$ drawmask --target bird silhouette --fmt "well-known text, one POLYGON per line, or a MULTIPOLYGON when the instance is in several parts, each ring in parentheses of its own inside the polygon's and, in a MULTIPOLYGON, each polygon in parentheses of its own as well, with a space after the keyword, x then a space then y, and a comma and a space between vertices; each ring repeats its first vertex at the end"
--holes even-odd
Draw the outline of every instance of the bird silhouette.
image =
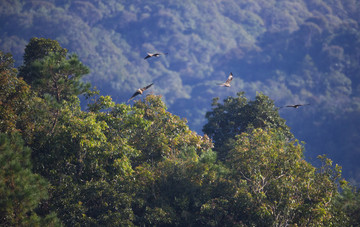
POLYGON ((161 55, 166 55, 169 53, 147 53, 147 56, 144 58, 145 60, 152 57, 159 57, 161 55))
POLYGON ((227 80, 225 80, 227 81, 221 84, 218 85, 220 86, 230 87, 231 86, 230 83, 231 82, 233 78, 233 75, 230 71, 230 74, 227 80))
POLYGON ((284 107, 288 107, 297 108, 301 106, 309 105, 311 104, 297 104, 293 105, 288 105, 284 107))
POLYGON ((154 84, 152 83, 142 88, 139 88, 131 97, 127 102, 128 102, 134 98, 136 96, 143 93, 143 92, 149 88, 154 84))

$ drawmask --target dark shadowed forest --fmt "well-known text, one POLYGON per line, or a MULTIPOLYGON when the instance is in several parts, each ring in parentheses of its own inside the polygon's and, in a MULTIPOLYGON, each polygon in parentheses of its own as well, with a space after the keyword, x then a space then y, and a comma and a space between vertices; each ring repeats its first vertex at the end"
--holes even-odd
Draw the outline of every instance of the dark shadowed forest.
POLYGON ((0 225, 7 226, 208 226, 360 226, 360 194, 358 190, 360 174, 360 2, 354 0, 234 1, 119 1, 113 0, 67 1, 52 0, 44 1, 2 0, 0 7, 0 225), (234 79, 226 86, 218 86, 226 81, 231 72, 234 79), (163 53, 157 57, 145 58, 149 53, 163 53))

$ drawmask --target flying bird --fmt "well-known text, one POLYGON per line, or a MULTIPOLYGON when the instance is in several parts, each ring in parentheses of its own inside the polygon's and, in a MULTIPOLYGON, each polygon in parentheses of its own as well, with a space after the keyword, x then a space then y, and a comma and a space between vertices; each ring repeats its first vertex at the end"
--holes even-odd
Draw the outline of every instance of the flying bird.
POLYGON ((288 107, 297 108, 301 106, 309 105, 311 104, 297 104, 293 105, 288 105, 284 107, 288 107))
POLYGON ((230 74, 228 78, 225 83, 219 84, 219 86, 231 87, 229 86, 231 86, 230 83, 231 82, 233 78, 233 75, 230 71, 230 74))
POLYGON ((169 53, 147 53, 147 56, 143 59, 147 59, 153 57, 159 57, 161 55, 166 55, 169 53))
POLYGON ((139 88, 131 97, 127 102, 128 102, 134 98, 136 96, 143 93, 143 92, 149 88, 154 84, 152 83, 142 88, 139 88))

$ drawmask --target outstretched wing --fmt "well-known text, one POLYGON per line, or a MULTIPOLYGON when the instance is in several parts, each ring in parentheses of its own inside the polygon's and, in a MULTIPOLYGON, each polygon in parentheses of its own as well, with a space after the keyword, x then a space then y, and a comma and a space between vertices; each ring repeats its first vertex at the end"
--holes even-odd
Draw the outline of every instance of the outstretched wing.
POLYGON ((143 59, 147 59, 151 57, 159 57, 161 55, 166 55, 169 53, 148 53, 146 57, 143 59))
POLYGON ((297 108, 301 106, 310 105, 309 103, 305 104, 301 104, 289 105, 288 105, 284 107, 288 107, 297 108))
POLYGON ((143 59, 147 59, 153 56, 153 54, 147 53, 147 56, 143 59))
POLYGON ((128 102, 134 98, 136 96, 142 93, 140 91, 136 91, 130 98, 127 102, 128 102))
POLYGON ((230 87, 230 82, 232 81, 233 77, 232 73, 231 72, 229 76, 226 81, 227 82, 225 82, 221 84, 218 85, 220 86, 230 87))
POLYGON ((233 75, 231 72, 228 78, 225 83, 230 84, 230 83, 233 79, 233 75))
POLYGON ((143 93, 143 91, 147 90, 149 88, 154 84, 152 83, 144 87, 137 90, 130 98, 127 102, 128 102, 134 98, 136 96, 143 93))
POLYGON ((146 90, 152 86, 154 84, 152 83, 140 89, 142 92, 146 90))

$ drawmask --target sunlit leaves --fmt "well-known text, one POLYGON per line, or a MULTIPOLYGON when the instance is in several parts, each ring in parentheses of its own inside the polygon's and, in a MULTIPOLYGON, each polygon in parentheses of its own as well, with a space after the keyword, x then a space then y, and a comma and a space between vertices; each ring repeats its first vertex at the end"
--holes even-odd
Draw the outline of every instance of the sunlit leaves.
MULTIPOLYGON (((32 159, 35 171, 51 182, 50 197, 39 209, 40 213, 56 212, 65 225, 140 225, 178 225, 182 226, 201 225, 247 225, 251 226, 324 225, 333 223, 344 216, 337 216, 332 202, 338 195, 338 187, 347 185, 341 178, 341 168, 322 156, 321 168, 315 168, 302 158, 303 148, 293 137, 271 99, 259 93, 253 101, 247 99, 243 93, 238 93, 237 97, 227 97, 222 105, 215 98, 212 111, 207 114, 209 122, 204 129, 214 141, 217 153, 210 149, 213 145, 209 137, 201 136, 190 130, 185 120, 167 111, 166 106, 159 96, 149 95, 132 106, 124 104, 115 104, 110 96, 100 96, 95 98, 86 111, 81 110, 78 95, 85 92, 79 78, 88 71, 73 54, 67 58, 58 53, 51 53, 33 60, 29 70, 37 76, 32 78, 33 97, 30 102, 18 102, 18 95, 26 100, 31 89, 20 79, 15 81, 13 77, 5 77, 1 84, 5 91, 1 95, 15 108, 25 106, 31 110, 31 117, 27 122, 34 124, 29 145, 33 148, 32 159)), ((330 73, 326 82, 339 84, 345 73, 330 73)), ((314 73, 314 63, 311 55, 306 55, 307 76, 314 73)), ((15 74, 15 70, 8 66, 11 60, 6 60, 1 68, 6 76, 15 74)), ((19 130, 16 119, 3 125, 4 130, 19 130)), ((21 111, 9 109, 1 109, 15 119, 21 111)), ((336 60, 342 58, 344 53, 335 48, 331 52, 336 60)), ((280 70, 276 73, 284 80, 287 70, 280 70)), ((195 35, 192 41, 196 44, 202 41, 195 35)), ((205 43, 195 50, 199 52, 209 44, 205 43)), ((352 91, 339 88, 339 92, 348 94, 352 91)), ((86 93, 90 97, 99 93, 94 91, 86 93)), ((350 87, 349 81, 345 81, 342 87, 350 87)), ((158 20, 166 25, 166 21, 158 20)), ((171 19, 177 19, 171 14, 171 19)))
POLYGON ((208 123, 204 126, 203 131, 211 138, 212 138, 215 144, 215 148, 218 152, 219 157, 222 161, 226 157, 227 151, 226 144, 229 140, 234 139, 236 135, 246 131, 252 128, 278 128, 282 130, 283 136, 289 139, 293 137, 288 128, 285 124, 285 120, 280 117, 272 100, 271 100, 266 96, 259 93, 254 101, 249 101, 245 96, 244 92, 239 92, 236 97, 229 97, 224 100, 224 104, 218 103, 218 99, 213 99, 213 110, 206 113, 206 118, 208 119, 208 123))
POLYGON ((150 124, 147 128, 139 129, 129 141, 129 142, 134 144, 137 149, 142 150, 142 159, 148 161, 155 160, 159 160, 159 158, 168 158, 172 157, 175 158, 188 147, 192 146, 194 150, 198 155, 202 153, 202 149, 206 150, 210 148, 211 144, 207 137, 202 137, 191 131, 186 124, 186 121, 181 119, 177 116, 167 112, 163 102, 156 96, 150 95, 146 97, 144 102, 138 102, 134 105, 135 109, 143 109, 143 118, 147 120, 150 124))
POLYGON ((13 66, 13 60, 11 54, 5 54, 0 51, 0 131, 9 133, 17 131, 21 131, 27 137, 31 137, 31 131, 33 130, 34 126, 33 122, 31 122, 30 109, 30 104, 33 99, 31 96, 32 94, 28 85, 20 78, 16 77, 17 70, 13 66))
POLYGON ((97 112, 101 110, 105 110, 111 108, 112 108, 116 105, 115 104, 110 96, 100 96, 94 103, 88 104, 88 110, 92 112, 97 112))
POLYGON ((252 201, 250 205, 254 213, 247 214, 255 217, 259 215, 262 219, 260 223, 273 223, 274 225, 295 224, 305 223, 309 222, 324 225, 333 217, 330 210, 331 206, 330 202, 333 200, 337 192, 338 182, 340 178, 339 166, 332 167, 331 160, 324 159, 324 166, 318 170, 302 159, 302 154, 303 150, 302 146, 295 141, 290 142, 283 137, 281 131, 273 130, 265 130, 258 128, 249 133, 243 133, 238 136, 233 148, 228 155, 227 163, 230 164, 234 181, 242 195, 239 198, 252 201))

